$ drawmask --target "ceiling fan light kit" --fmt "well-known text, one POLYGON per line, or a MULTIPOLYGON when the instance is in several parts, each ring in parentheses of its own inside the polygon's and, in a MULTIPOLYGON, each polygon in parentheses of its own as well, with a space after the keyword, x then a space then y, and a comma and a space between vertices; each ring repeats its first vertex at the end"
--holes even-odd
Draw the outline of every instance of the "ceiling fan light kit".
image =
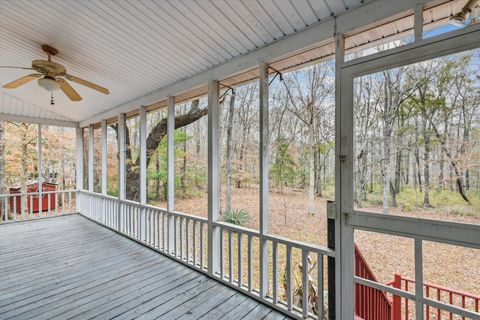
POLYGON ((41 78, 37 80, 39 86, 49 92, 51 92, 56 91, 60 89, 60 86, 57 81, 50 77, 44 76, 46 77, 41 78))
POLYGON ((25 76, 4 85, 3 88, 10 89, 14 89, 26 84, 35 79, 38 79, 37 84, 42 88, 49 92, 53 92, 61 89, 65 95, 72 101, 79 101, 83 99, 70 84, 65 80, 68 80, 105 94, 109 95, 109 90, 96 84, 72 75, 68 74, 66 68, 62 65, 51 61, 51 57, 58 54, 58 50, 48 45, 42 45, 42 49, 48 56, 48 60, 33 60, 31 68, 4 66, 0 66, 0 68, 14 68, 28 70, 36 70, 38 73, 25 76))

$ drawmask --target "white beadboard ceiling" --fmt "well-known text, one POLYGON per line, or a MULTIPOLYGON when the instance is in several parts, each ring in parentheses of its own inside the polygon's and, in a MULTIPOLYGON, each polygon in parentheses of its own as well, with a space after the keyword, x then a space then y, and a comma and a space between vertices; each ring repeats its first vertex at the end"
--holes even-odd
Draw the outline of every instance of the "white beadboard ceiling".
MULTIPOLYGON (((51 116, 55 114, 65 120, 81 121, 126 102, 194 75, 292 34, 332 15, 337 15, 361 4, 361 0, 139 0, 0 0, 0 65, 22 66, 29 67, 33 59, 46 59, 40 46, 47 43, 61 51, 53 60, 64 65, 69 73, 97 83, 110 89, 111 94, 106 96, 74 83, 72 85, 84 99, 80 102, 72 103, 60 92, 54 93, 55 105, 50 105, 50 94, 37 86, 35 81, 15 90, 0 89, 9 95, 41 108, 51 116)), ((0 86, 30 72, 26 70, 0 69, 0 86)), ((37 116, 37 110, 25 116, 37 116)))
POLYGON ((4 114, 9 115, 20 117, 29 117, 45 119, 52 120, 65 121, 69 121, 70 119, 30 103, 24 101, 24 100, 16 98, 10 95, 0 93, 0 114, 4 114))

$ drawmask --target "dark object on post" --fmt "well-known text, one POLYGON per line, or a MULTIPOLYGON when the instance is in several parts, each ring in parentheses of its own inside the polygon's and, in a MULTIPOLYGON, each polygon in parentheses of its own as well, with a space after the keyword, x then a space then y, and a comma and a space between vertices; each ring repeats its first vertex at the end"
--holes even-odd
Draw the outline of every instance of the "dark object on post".
MULTIPOLYGON (((27 194, 34 193, 39 193, 39 183, 35 182, 27 185, 27 190, 26 201, 26 205, 25 212, 39 212, 39 195, 35 194, 31 196, 27 194)), ((22 204, 21 187, 11 187, 10 190, 10 194, 19 194, 18 196, 14 196, 10 197, 10 212, 21 213, 22 211, 22 204)), ((41 201, 42 207, 42 211, 47 211, 49 207, 49 200, 50 202, 50 210, 54 210, 56 208, 55 193, 50 193, 48 194, 42 194, 41 201)), ((56 191, 57 185, 55 184, 43 182, 42 185, 42 192, 47 192, 56 191)))
MULTIPOLYGON (((329 320, 335 320, 336 317, 335 306, 335 258, 329 256, 327 260, 328 272, 328 314, 329 320)), ((329 249, 335 250, 335 219, 330 217, 330 214, 327 214, 328 218, 327 219, 327 245, 329 249)), ((327 213, 330 213, 333 207, 333 213, 335 213, 335 203, 332 201, 327 201, 327 213)))

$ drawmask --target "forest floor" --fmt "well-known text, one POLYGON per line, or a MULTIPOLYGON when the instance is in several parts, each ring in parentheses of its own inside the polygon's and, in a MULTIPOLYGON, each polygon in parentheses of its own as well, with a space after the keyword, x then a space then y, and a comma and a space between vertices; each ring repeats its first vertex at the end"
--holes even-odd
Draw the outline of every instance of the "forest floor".
MULTIPOLYGON (((316 214, 312 216, 307 213, 308 199, 305 193, 292 189, 282 192, 271 192, 269 206, 270 218, 269 233, 279 235, 302 241, 326 245, 327 234, 326 201, 333 198, 331 193, 315 199, 316 214)), ((424 281, 430 283, 452 288, 480 295, 480 250, 473 249, 438 243, 424 242, 424 281)), ((414 279, 414 243, 412 239, 370 232, 356 231, 355 240, 379 282, 386 283, 392 281, 395 273, 414 279)), ((258 228, 258 188, 252 188, 234 189, 232 196, 232 209, 246 209, 250 214, 250 221, 248 227, 258 228)), ((463 216, 456 214, 451 214, 433 209, 425 210, 421 209, 405 211, 393 207, 391 214, 441 220, 445 220, 480 224, 480 216, 463 216)), ((205 194, 199 197, 188 199, 177 198, 175 206, 178 211, 207 217, 207 198, 205 194)), ((371 207, 367 209, 380 212, 381 207, 371 207)), ((222 207, 224 207, 225 196, 222 192, 222 207)), ((164 203, 155 203, 161 207, 164 203)))

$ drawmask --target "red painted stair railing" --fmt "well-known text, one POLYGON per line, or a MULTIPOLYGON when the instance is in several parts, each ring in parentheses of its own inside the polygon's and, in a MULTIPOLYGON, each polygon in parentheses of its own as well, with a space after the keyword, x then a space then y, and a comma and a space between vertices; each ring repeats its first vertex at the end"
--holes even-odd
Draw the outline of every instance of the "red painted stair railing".
MULTIPOLYGON (((467 310, 476 312, 478 313, 480 309, 480 296, 478 295, 460 291, 434 284, 424 283, 424 293, 426 297, 467 310)), ((409 319, 409 313, 413 303, 409 303, 408 299, 397 296, 393 296, 393 316, 392 320, 396 320, 409 319)), ((434 308, 426 305, 425 310, 425 320, 451 319, 458 318, 451 312, 434 308)), ((415 280, 396 274, 395 275, 394 281, 386 284, 408 292, 415 287, 415 280)))
MULTIPOLYGON (((409 313, 413 311, 413 302, 409 303, 408 299, 393 295, 393 299, 389 299, 383 291, 359 284, 355 284, 355 319, 372 320, 408 320, 410 317, 409 313)), ((433 284, 424 283, 424 292, 426 297, 467 310, 476 312, 480 312, 480 296, 473 294, 433 284)), ((355 244, 355 276, 376 282, 378 282, 364 257, 357 246, 355 244)), ((451 312, 426 306, 425 309, 425 320, 456 319, 455 315, 451 312)), ((386 284, 402 290, 411 292, 415 285, 415 280, 395 274, 394 280, 386 284)), ((466 318, 462 316, 462 320, 466 318)))
MULTIPOLYGON (((355 315, 365 320, 392 320, 392 303, 385 293, 383 291, 360 284, 355 284, 355 315)), ((355 247, 355 261, 354 266, 355 272, 355 276, 373 281, 378 282, 356 244, 355 247)))

